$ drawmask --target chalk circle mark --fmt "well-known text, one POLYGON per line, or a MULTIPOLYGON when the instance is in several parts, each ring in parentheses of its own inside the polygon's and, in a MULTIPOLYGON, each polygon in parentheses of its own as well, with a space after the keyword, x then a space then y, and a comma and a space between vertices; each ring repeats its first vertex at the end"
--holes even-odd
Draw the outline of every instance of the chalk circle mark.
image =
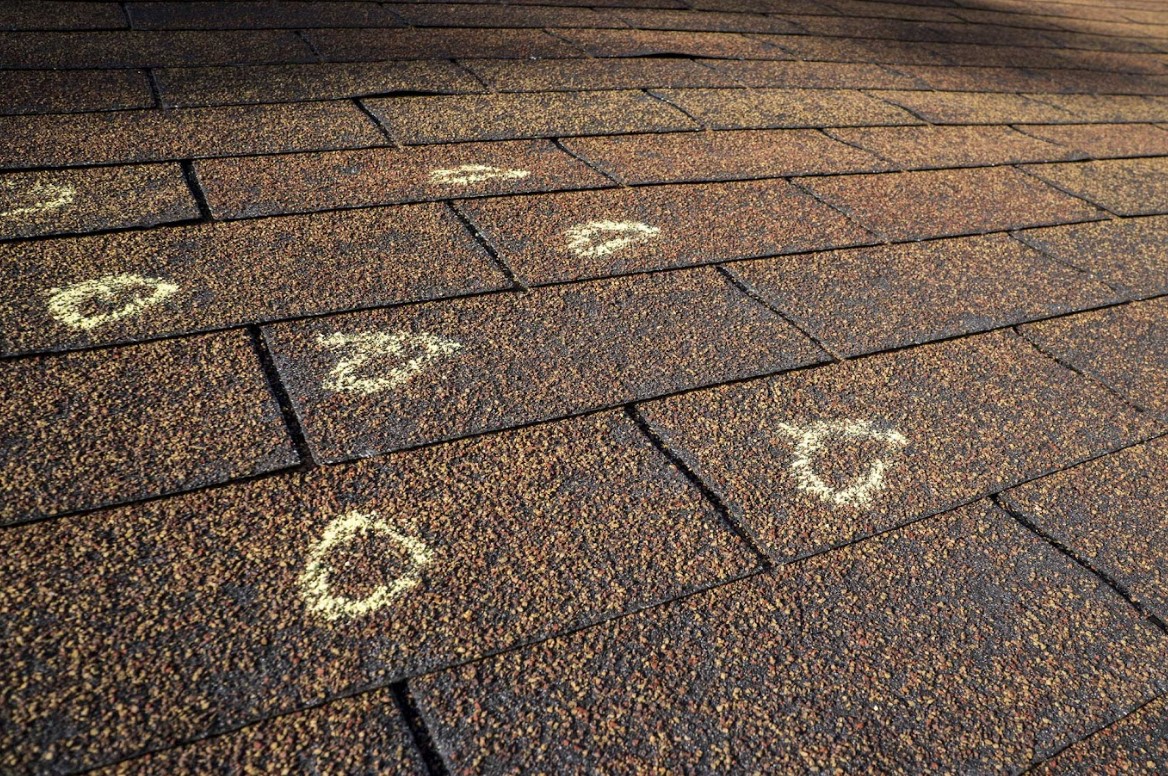
POLYGON ((323 383, 324 388, 338 392, 352 392, 369 395, 400 386, 419 374, 429 363, 443 356, 452 355, 463 346, 459 343, 430 333, 383 332, 336 333, 329 335, 319 335, 317 341, 320 346, 346 354, 336 363, 323 383), (362 376, 372 362, 386 356, 399 362, 383 373, 375 376, 362 376))
MULTIPOLYGON (((67 184, 48 184, 36 182, 28 189, 28 196, 36 201, 32 204, 0 211, 0 218, 6 218, 33 215, 58 209, 72 203, 76 194, 75 188, 67 184)), ((17 188, 16 182, 6 179, 3 183, 5 189, 13 190, 17 188)))
POLYGON ((891 463, 890 457, 901 450, 909 441, 898 431, 867 420, 856 419, 819 420, 803 426, 779 424, 780 431, 795 440, 794 454, 790 467, 799 488, 833 505, 864 508, 870 505, 873 495, 884 488, 886 474, 891 463), (825 482, 815 469, 815 458, 830 438, 858 440, 868 439, 885 443, 889 453, 872 461, 867 471, 844 488, 835 488, 825 482))
POLYGON ((567 247, 578 256, 585 258, 599 258, 612 254, 629 246, 654 239, 660 235, 660 228, 648 225, 642 222, 598 220, 588 222, 571 227, 564 233, 567 241, 567 247), (600 239, 610 235, 607 239, 600 239))
POLYGON ((87 331, 137 314, 149 307, 157 304, 179 291, 179 287, 162 279, 129 273, 106 276, 76 283, 62 288, 49 289, 48 311, 54 319, 69 327, 87 331))
POLYGON ((466 164, 455 168, 447 169, 436 169, 431 172, 429 180, 431 184, 445 185, 463 185, 491 180, 517 180, 529 177, 531 173, 527 170, 517 169, 510 169, 487 165, 477 164, 466 164))
POLYGON ((330 621, 358 618, 380 610, 411 589, 421 584, 419 573, 433 559, 433 551, 418 539, 400 532, 379 518, 376 511, 366 513, 352 510, 329 522, 320 540, 311 547, 306 565, 299 578, 302 597, 309 612, 330 621), (372 534, 379 534, 399 546, 409 558, 409 568, 388 584, 376 586, 368 595, 361 598, 346 597, 333 592, 331 578, 334 569, 328 564, 328 555, 336 549, 372 534))

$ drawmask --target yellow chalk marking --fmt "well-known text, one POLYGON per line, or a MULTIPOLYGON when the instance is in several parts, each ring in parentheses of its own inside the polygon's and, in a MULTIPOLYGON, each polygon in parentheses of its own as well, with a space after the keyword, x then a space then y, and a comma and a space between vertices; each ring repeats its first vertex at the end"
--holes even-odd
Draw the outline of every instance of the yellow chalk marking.
POLYGON ((399 532, 378 517, 378 512, 363 513, 353 510, 333 520, 327 525, 321 538, 310 550, 307 563, 299 578, 302 596, 310 612, 331 621, 346 618, 352 619, 372 613, 384 607, 401 595, 422 583, 417 573, 433 559, 433 551, 421 541, 399 532), (396 543, 410 556, 411 568, 389 584, 377 586, 368 596, 358 599, 337 595, 332 592, 330 577, 333 571, 327 562, 327 557, 331 551, 372 533, 381 534, 396 543))
POLYGON ((853 419, 817 421, 804 426, 796 426, 783 423, 779 424, 780 431, 796 440, 791 467, 799 488, 835 505, 862 508, 869 506, 873 495, 884 487, 884 480, 890 462, 882 457, 872 461, 867 472, 845 488, 832 488, 815 472, 814 459, 828 438, 839 437, 858 439, 871 439, 884 442, 891 453, 899 452, 908 442, 907 438, 897 430, 881 427, 870 421, 853 419))
POLYGON ((568 248, 579 256, 586 258, 599 258, 616 252, 630 245, 647 241, 656 238, 660 233, 660 229, 641 222, 598 220, 573 226, 565 232, 568 248), (597 238, 607 234, 618 235, 598 243, 597 238))
POLYGON ((530 171, 519 169, 509 169, 486 165, 476 164, 467 164, 451 169, 435 169, 430 174, 430 183, 435 184, 455 184, 462 185, 490 180, 514 180, 526 178, 530 175, 530 171))
POLYGON ((348 354, 337 362, 322 385, 326 388, 338 392, 354 392, 368 395, 402 385, 421 372, 428 363, 442 356, 452 354, 462 347, 460 343, 431 334, 399 331, 390 333, 383 332, 337 333, 328 336, 319 335, 317 341, 320 346, 335 350, 348 350, 348 354), (374 358, 381 356, 405 358, 409 346, 423 351, 419 355, 408 359, 379 376, 363 377, 360 373, 374 358))
MULTIPOLYGON (((29 191, 29 195, 37 200, 34 204, 15 208, 0 212, 0 218, 25 216, 57 209, 72 203, 76 194, 75 188, 67 184, 45 184, 37 182, 33 184, 29 191)), ((18 184, 13 180, 4 180, 4 187, 8 189, 15 189, 18 184)))
POLYGON ((160 302, 179 291, 179 287, 161 279, 126 273, 83 281, 61 288, 50 289, 48 307, 51 316, 64 325, 83 330, 90 330, 109 323, 135 315, 144 309, 160 302), (107 312, 86 312, 93 305, 115 307, 107 312), (132 297, 117 307, 119 297, 132 297))

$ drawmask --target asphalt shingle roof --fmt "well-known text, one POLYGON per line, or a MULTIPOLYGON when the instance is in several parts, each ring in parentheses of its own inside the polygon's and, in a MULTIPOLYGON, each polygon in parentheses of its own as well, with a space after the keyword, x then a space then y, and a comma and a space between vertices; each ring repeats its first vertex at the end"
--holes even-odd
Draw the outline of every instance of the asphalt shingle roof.
POLYGON ((1168 772, 1168 486, 1168 9, 1161 0, 529 0, 511 2, 13 0, 0 5, 0 674, 0 771, 16 773, 924 772, 1168 772))

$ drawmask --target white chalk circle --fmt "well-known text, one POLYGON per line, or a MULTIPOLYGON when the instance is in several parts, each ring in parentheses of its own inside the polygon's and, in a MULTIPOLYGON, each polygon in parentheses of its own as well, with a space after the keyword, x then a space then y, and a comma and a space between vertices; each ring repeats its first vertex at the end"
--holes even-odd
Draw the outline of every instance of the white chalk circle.
POLYGON ((378 512, 363 513, 354 509, 333 520, 327 525, 321 538, 310 550, 307 563, 299 578, 302 597, 309 612, 331 621, 343 618, 354 619, 382 609, 404 593, 422 583, 417 573, 433 559, 433 551, 421 541, 396 530, 378 517, 378 512), (331 578, 334 569, 327 563, 329 552, 371 534, 380 534, 396 544, 409 556, 409 569, 388 584, 379 585, 363 598, 352 598, 335 594, 332 589, 331 578))
POLYGON ((146 308, 155 305, 179 291, 178 286, 161 279, 126 273, 83 281, 61 288, 49 289, 48 309, 51 316, 59 322, 69 327, 87 331, 137 314, 146 308), (106 307, 106 312, 94 311, 106 307))
POLYGON ((463 346, 459 343, 430 333, 385 332, 335 333, 331 335, 319 335, 317 341, 320 346, 336 351, 348 351, 346 355, 337 362, 323 383, 324 388, 338 392, 352 392, 368 395, 400 386, 419 374, 428 364, 438 358, 453 354, 463 346), (371 376, 360 374, 376 359, 386 357, 399 360, 397 364, 383 373, 371 376), (419 352, 416 356, 407 357, 411 349, 419 352))
POLYGON ((641 222, 597 220, 570 227, 565 233, 568 248, 577 255, 584 258, 600 258, 611 254, 631 245, 646 242, 659 236, 661 229, 641 222), (603 240, 599 239, 609 235, 614 235, 603 240))
POLYGON ((466 164, 452 169, 435 169, 430 174, 430 183, 441 185, 463 185, 491 180, 516 180, 525 178, 530 175, 530 171, 519 169, 510 169, 487 165, 477 164, 466 164))
MULTIPOLYGON (((58 209, 72 203, 76 194, 75 188, 67 184, 47 184, 36 182, 28 190, 28 197, 36 201, 31 204, 6 210, 0 212, 0 218, 7 218, 32 215, 58 209)), ((19 185, 13 180, 4 180, 3 184, 6 189, 16 189, 19 185)))
POLYGON ((869 506, 873 495, 883 489, 885 477, 893 456, 909 443, 906 437, 894 429, 880 426, 868 420, 842 419, 817 421, 804 426, 780 424, 778 429, 795 440, 794 455, 790 466, 800 489, 814 494, 832 505, 862 508, 869 506), (888 452, 885 457, 878 457, 870 463, 868 471, 843 488, 833 488, 824 481, 815 470, 815 456, 823 449, 825 442, 833 437, 858 440, 869 439, 885 443, 888 452))

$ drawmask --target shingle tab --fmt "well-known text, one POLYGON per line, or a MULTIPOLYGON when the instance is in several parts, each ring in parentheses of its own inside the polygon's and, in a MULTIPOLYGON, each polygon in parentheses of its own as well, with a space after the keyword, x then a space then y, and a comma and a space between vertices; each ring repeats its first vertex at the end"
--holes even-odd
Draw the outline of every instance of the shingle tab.
POLYGON ((212 213, 218 218, 232 218, 500 194, 613 186, 611 181, 546 141, 509 141, 410 147, 403 149, 382 148, 348 151, 199 160, 195 166, 212 213))
POLYGON ((1168 132, 1153 125, 1123 124, 1084 124, 1080 125, 1045 126, 1028 126, 1021 128, 1028 134, 1096 158, 1138 156, 1168 155, 1168 132))
POLYGON ((882 102, 857 91, 808 89, 679 89, 656 92, 707 126, 714 128, 789 128, 834 126, 919 124, 923 122, 901 108, 882 102))
POLYGON ((623 404, 634 400, 819 362, 827 357, 785 321, 743 293, 713 269, 688 271, 539 289, 524 295, 508 294, 387 311, 326 318, 266 329, 276 362, 315 454, 325 461, 344 460, 623 404))
POLYGON ((378 690, 331 703, 324 706, 258 723, 241 730, 120 763, 100 771, 103 776, 125 776, 164 773, 205 773, 238 770, 245 773, 296 773, 309 765, 325 773, 374 773, 386 776, 425 776, 428 772, 389 690, 378 690))
POLYGON ((354 105, 345 101, 186 109, 167 111, 152 110, 81 114, 8 117, 0 118, 0 167, 16 168, 39 166, 140 162, 207 156, 353 148, 388 144, 384 134, 354 105))
POLYGON ((1039 776, 1068 776, 1072 774, 1107 773, 1136 773, 1144 769, 1151 773, 1168 770, 1168 697, 1161 697, 1092 736, 1067 748, 1051 760, 1036 767, 1033 772, 1039 776))
POLYGON ((635 132, 697 129, 696 125, 679 111, 639 91, 559 92, 372 99, 365 101, 371 111, 383 121, 395 137, 407 144, 547 137, 576 134, 615 134, 635 132))
POLYGON ((111 31, 107 32, 26 32, 0 33, 0 68, 123 68, 309 62, 316 61, 309 46, 292 31, 182 31, 176 32, 111 31))
POLYGON ((1048 258, 1003 234, 839 251, 731 264, 731 270, 780 310, 839 354, 855 355, 971 333, 1119 301, 1119 295, 1104 284, 1076 270, 1048 258))
POLYGON ((1168 420, 1168 328, 1168 299, 1162 298, 1028 325, 1020 330, 1041 348, 1077 369, 1096 377, 1136 404, 1168 420))
POLYGON ((0 351, 5 354, 64 349, 363 307, 400 303, 506 287, 504 276, 449 210, 436 204, 389 209, 372 209, 202 225, 36 243, 36 263, 20 259, 30 251, 24 244, 0 245, 6 292, 0 299, 0 351))
POLYGON ((1080 120, 1070 111, 1016 94, 955 92, 888 91, 874 91, 873 95, 905 108, 933 123, 942 124, 999 124, 1022 123, 1073 123, 1080 120))
POLYGON ((1163 429, 1108 391, 1039 353, 1025 340, 1009 332, 997 332, 875 356, 863 360, 692 393, 644 405, 644 413, 669 446, 693 465, 780 559, 787 560, 819 552, 934 514, 1016 483, 1146 439, 1163 429))
POLYGON ((669 133, 566 139, 564 145, 599 168, 626 183, 713 181, 848 172, 870 172, 894 169, 893 165, 864 151, 836 141, 816 130, 745 130, 692 133, 669 133))
POLYGON ((1004 500, 1012 509, 1089 565, 1114 580, 1147 610, 1162 619, 1168 618, 1168 562, 1162 551, 1168 536, 1168 440, 1161 438, 1026 484, 1005 492, 1004 500))
POLYGON ((87 2, 61 1, 49 3, 33 0, 8 0, 0 9, 0 30, 51 30, 122 29, 127 27, 126 18, 118 2, 87 2))
POLYGON ((1090 205, 1063 193, 1012 168, 997 167, 972 169, 928 171, 804 179, 800 182, 826 201, 844 210, 865 226, 889 239, 911 239, 977 233, 1101 218, 1103 214, 1090 205))
POLYGON ((832 209, 779 178, 752 182, 635 188, 612 191, 536 195, 470 202, 460 205, 503 258, 522 279, 539 283, 712 263, 725 260, 790 253, 873 242, 871 235, 832 209), (704 218, 711 213, 721 214, 717 220, 704 218))
POLYGON ((309 30, 304 35, 327 62, 372 61, 391 59, 509 58, 525 59, 531 57, 579 57, 583 52, 542 30, 526 29, 413 29, 309 30))
POLYGON ((562 30, 560 35, 591 55, 599 57, 625 57, 659 55, 681 55, 695 57, 770 59, 788 59, 793 58, 781 49, 737 33, 643 30, 562 30))
POLYGON ((159 165, 108 167, 0 174, 0 239, 151 225, 200 217, 199 209, 179 165, 159 165))
POLYGON ((461 64, 473 71, 494 89, 505 92, 519 91, 563 90, 568 91, 606 89, 735 86, 734 80, 698 62, 684 59, 614 58, 610 59, 493 60, 462 60, 461 64))
POLYGON ((710 60, 710 66, 749 87, 792 88, 862 89, 866 88, 886 89, 920 88, 914 78, 877 65, 864 63, 838 63, 772 60, 768 61, 710 60))
POLYGON ((403 23, 389 8, 375 2, 340 2, 336 0, 303 2, 233 0, 229 2, 218 1, 208 2, 130 2, 126 5, 135 29, 148 30, 178 29, 182 30, 205 29, 215 30, 280 28, 299 29, 319 27, 399 27, 403 23))
POLYGON ((474 77, 452 63, 435 61, 412 62, 342 63, 324 63, 216 68, 169 68, 156 71, 155 75, 164 105, 171 107, 187 107, 332 99, 406 91, 445 93, 480 92, 484 88, 474 77))
POLYGON ((1168 292, 1168 216, 1107 221, 1096 223, 1071 225, 1024 231, 1018 234, 1020 239, 1068 264, 1094 273, 1124 293, 1135 297, 1148 296, 1168 292))
POLYGON ((391 3, 384 6, 398 15, 408 24, 415 27, 506 28, 576 28, 623 28, 629 26, 613 14, 602 14, 590 8, 558 7, 521 7, 475 3, 391 3))
POLYGON ((1004 164, 1082 158, 1080 153, 1052 143, 1037 139, 1005 126, 913 126, 909 127, 848 128, 828 130, 828 134, 897 163, 905 169, 921 169, 1004 164))
POLYGON ((11 703, 12 723, 0 730, 0 767, 18 770, 50 753, 59 770, 76 770, 213 733, 277 714, 576 628, 756 570, 759 559, 625 416, 616 412, 393 457, 356 467, 327 467, 302 475, 275 477, 91 515, 48 521, 0 532, 0 568, 7 583, 0 589, 7 635, 0 676, 11 703))
POLYGON ((421 709, 453 772, 504 770, 511 763, 546 772, 606 770, 689 772, 877 772, 1019 771, 1161 691, 1164 638, 1098 580, 989 505, 980 504, 866 543, 596 628, 417 680, 421 709))
POLYGON ((63 71, 41 70, 25 70, 4 72, 5 98, 0 107, 0 115, 39 113, 64 113, 153 107, 155 103, 146 73, 142 71, 124 70, 73 70, 63 71))
POLYGON ((1126 159, 1058 164, 1028 165, 1025 169, 1046 181, 1120 215, 1135 215, 1168 213, 1168 156, 1144 159, 1126 159))
MULTIPOLYGON (((239 331, 182 340, 173 340, 121 349, 35 358, 5 363, 0 371, 0 416, 5 419, 5 441, 0 460, 0 525, 165 494, 271 471, 297 462, 278 406, 267 385, 250 338, 239 331)), ((6 677, 4 685, 11 689, 27 682, 28 677, 6 677)), ((2 601, 6 619, 17 612, 12 601, 2 601)), ((15 561, 42 563, 45 559, 23 554, 15 561)))

